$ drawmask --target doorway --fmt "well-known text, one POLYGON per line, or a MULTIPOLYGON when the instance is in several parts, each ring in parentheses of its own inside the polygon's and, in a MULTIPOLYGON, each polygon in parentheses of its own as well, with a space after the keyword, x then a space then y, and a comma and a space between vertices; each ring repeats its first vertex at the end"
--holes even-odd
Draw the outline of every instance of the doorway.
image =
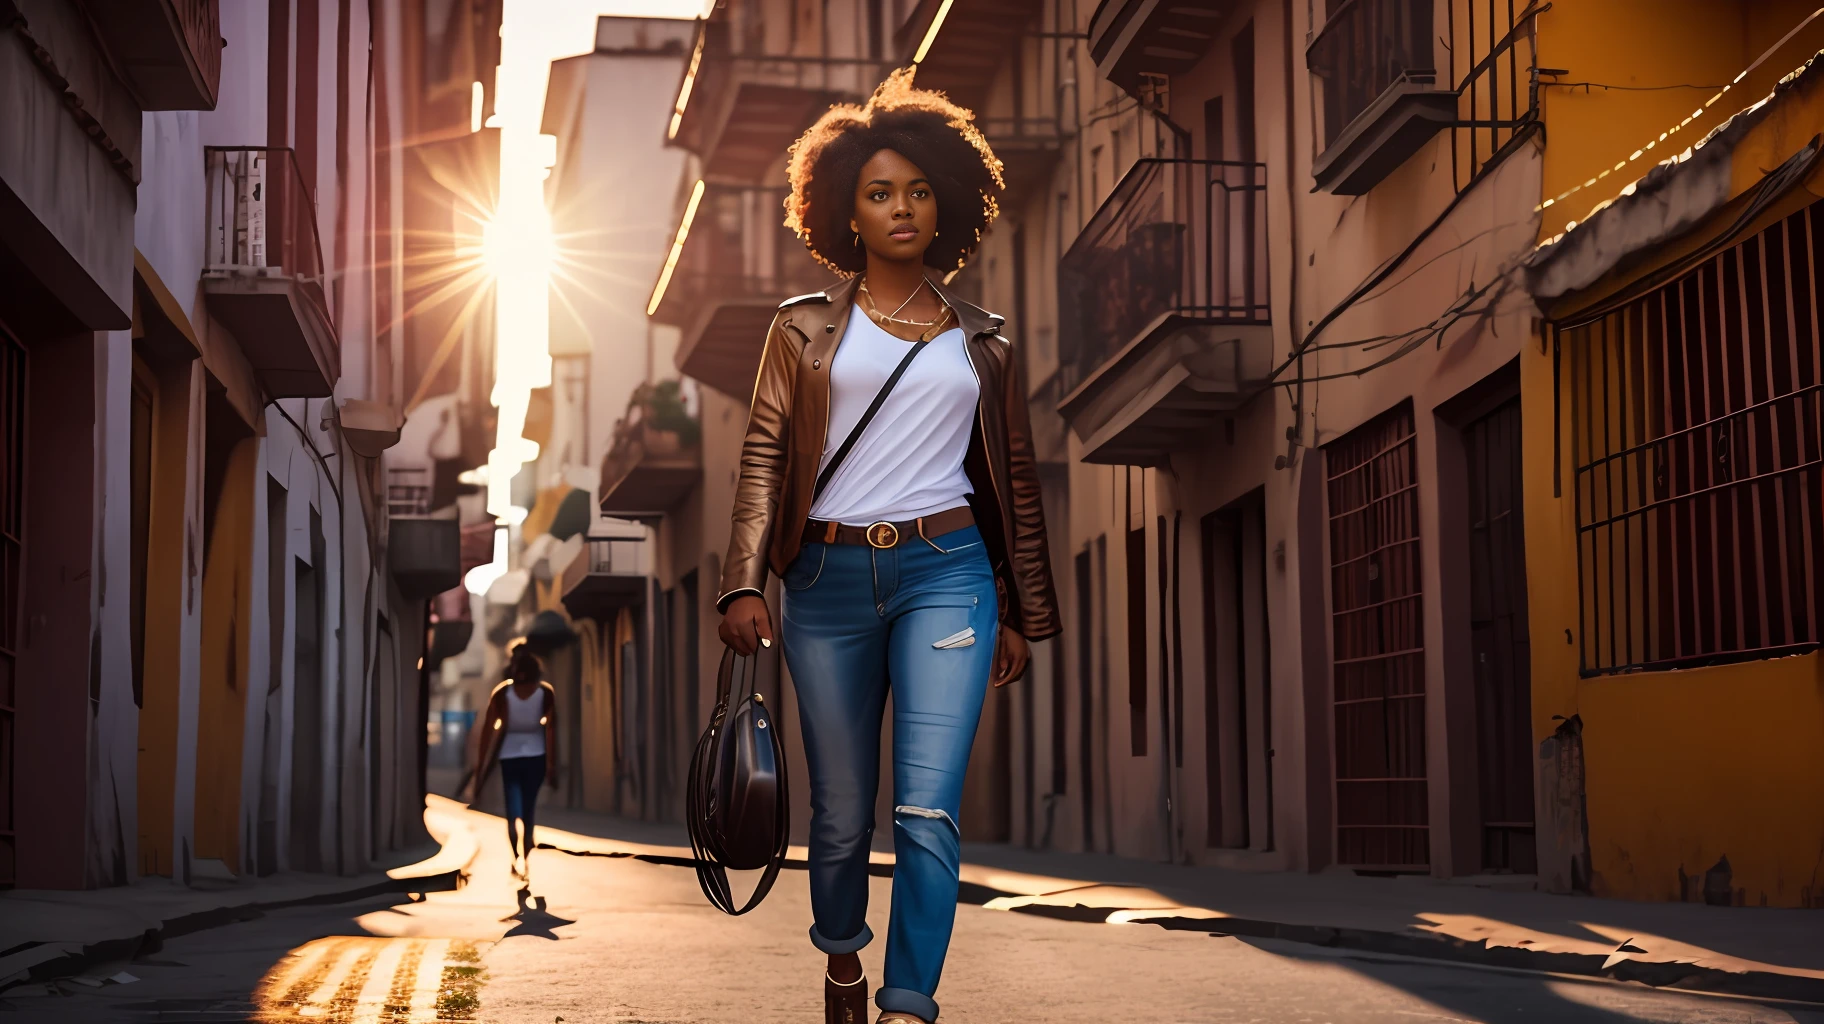
POLYGON ((14 811, 17 650, 22 613, 20 568, 24 527, 25 457, 24 405, 27 392, 27 359, 25 347, 0 325, 0 425, 0 565, 6 570, 0 574, 0 889, 15 885, 17 857, 14 811))
POLYGON ((1426 745, 1426 680, 1421 579, 1416 430, 1411 402, 1406 402, 1324 447, 1330 536, 1333 655, 1332 690, 1335 796, 1335 846, 1337 863, 1360 869, 1396 872, 1421 870, 1429 866, 1429 820, 1426 745))
POLYGON ((1267 609, 1264 493, 1258 491, 1202 519, 1205 657, 1206 847, 1269 850, 1274 848, 1272 805, 1271 695, 1267 609))
MULTIPOLYGON (((324 717, 321 647, 322 586, 313 566, 299 558, 295 563, 293 592, 294 620, 293 691, 289 867, 296 871, 322 871, 322 792, 324 717)), ((317 513, 312 511, 313 527, 321 523, 317 513)), ((322 547, 313 540, 313 554, 319 553, 322 547)))
POLYGON ((1530 688, 1530 652, 1522 511, 1521 408, 1517 395, 1462 429, 1467 466, 1471 595, 1471 645, 1477 726, 1482 862, 1484 871, 1532 874, 1537 872, 1530 688))
POLYGON ((286 518, 288 492, 278 481, 267 477, 267 541, 268 585, 267 592, 268 688, 263 699, 261 765, 255 844, 255 872, 261 877, 278 872, 279 799, 283 727, 283 673, 287 551, 286 518))

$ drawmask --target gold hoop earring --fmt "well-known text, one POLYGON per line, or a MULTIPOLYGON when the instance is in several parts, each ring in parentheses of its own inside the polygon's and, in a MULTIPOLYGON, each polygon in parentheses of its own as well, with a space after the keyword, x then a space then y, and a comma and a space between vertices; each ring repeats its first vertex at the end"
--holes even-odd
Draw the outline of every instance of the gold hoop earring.
POLYGON ((859 234, 857 233, 852 235, 852 247, 859 249, 861 244, 860 241, 859 234))

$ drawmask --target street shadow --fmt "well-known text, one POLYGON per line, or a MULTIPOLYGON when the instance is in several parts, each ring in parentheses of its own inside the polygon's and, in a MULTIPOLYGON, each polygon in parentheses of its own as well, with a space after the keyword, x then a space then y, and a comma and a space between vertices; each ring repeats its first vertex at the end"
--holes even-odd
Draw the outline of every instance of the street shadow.
POLYGON ((1760 1002, 1588 979, 1487 969, 1444 961, 1426 961, 1359 952, 1317 948, 1283 940, 1217 935, 1212 939, 1240 942, 1273 956, 1315 966, 1321 964, 1344 969, 1386 987, 1402 991, 1460 1019, 1497 1024, 1545 1021, 1561 1024, 1665 1024, 1700 1020, 1719 1023, 1792 1021, 1802 1024, 1824 1024, 1824 1010, 1776 1001, 1760 1002))
POLYGON ((1162 864, 1097 853, 1028 850, 1001 843, 963 843, 964 863, 999 870, 1074 879, 1093 879, 1107 886, 1132 886, 1151 890, 1185 906, 1266 922, 1310 922, 1407 934, 1432 932, 1473 943, 1485 935, 1493 945, 1510 935, 1585 944, 1614 949, 1629 938, 1657 955, 1668 942, 1741 960, 1806 970, 1824 970, 1824 914, 1806 909, 1708 906, 1677 902, 1649 903, 1445 883, 1423 878, 1370 878, 1343 872, 1309 874, 1208 866, 1162 864), (1321 917, 1303 911, 1289 918, 1280 914, 1329 907, 1321 917))
POLYGON ((518 910, 501 921, 517 923, 503 935, 502 939, 518 936, 527 936, 557 941, 556 929, 576 923, 574 919, 566 919, 548 912, 546 898, 541 895, 534 895, 528 885, 517 892, 518 910))

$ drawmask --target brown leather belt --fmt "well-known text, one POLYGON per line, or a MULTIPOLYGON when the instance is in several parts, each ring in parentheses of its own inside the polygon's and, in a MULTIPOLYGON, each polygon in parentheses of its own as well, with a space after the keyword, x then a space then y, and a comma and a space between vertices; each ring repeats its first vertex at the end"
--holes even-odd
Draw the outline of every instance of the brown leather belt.
POLYGON ((916 539, 930 539, 973 525, 974 520, 971 507, 962 506, 917 519, 898 523, 882 521, 864 527, 812 520, 807 521, 803 537, 804 543, 825 543, 865 545, 879 549, 892 548, 916 539))

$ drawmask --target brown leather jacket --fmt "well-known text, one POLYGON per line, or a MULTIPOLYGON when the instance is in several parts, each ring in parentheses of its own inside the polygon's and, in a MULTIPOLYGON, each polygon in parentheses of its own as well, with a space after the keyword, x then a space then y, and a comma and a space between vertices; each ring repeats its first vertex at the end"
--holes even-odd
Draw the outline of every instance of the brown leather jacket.
MULTIPOLYGON (((826 437, 830 399, 830 368, 848 321, 857 283, 853 278, 822 292, 791 299, 782 305, 769 331, 753 396, 733 514, 733 528, 717 601, 718 610, 743 593, 762 594, 768 569, 782 575, 799 552, 826 437)), ((1003 319, 961 300, 941 287, 937 289, 956 312, 982 392, 977 423, 964 464, 976 491, 970 499, 1001 594, 1001 621, 1030 640, 1042 640, 1062 631, 1051 569, 1024 381, 1010 342, 999 334, 1003 319)))

